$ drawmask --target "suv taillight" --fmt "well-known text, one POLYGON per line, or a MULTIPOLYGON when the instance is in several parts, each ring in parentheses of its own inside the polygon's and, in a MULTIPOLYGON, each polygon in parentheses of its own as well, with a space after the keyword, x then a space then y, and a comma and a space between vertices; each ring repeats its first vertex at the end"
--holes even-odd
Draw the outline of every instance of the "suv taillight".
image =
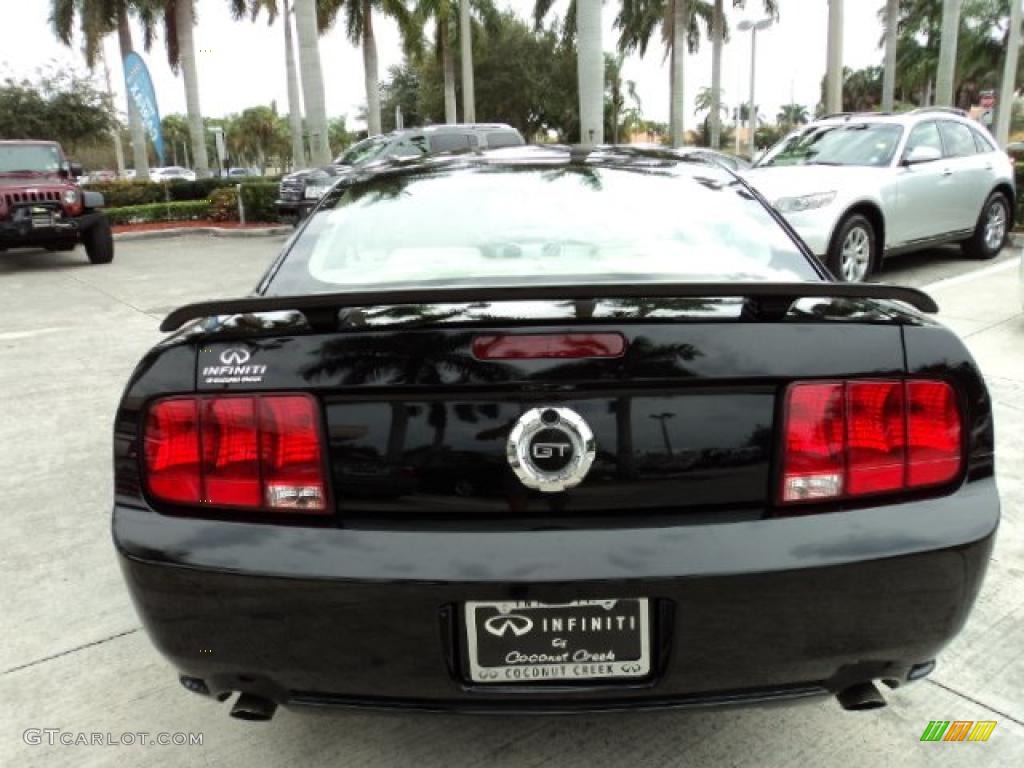
POLYGON ((316 401, 310 395, 276 395, 176 397, 159 400, 150 405, 145 422, 143 461, 147 492, 157 500, 176 504, 301 513, 322 513, 327 511, 319 411, 316 401))
POLYGON ((782 482, 779 496, 782 503, 813 502, 852 498, 942 485, 952 481, 961 473, 963 455, 961 415, 955 391, 947 382, 934 380, 865 380, 857 381, 792 383, 786 392, 783 428, 782 482))

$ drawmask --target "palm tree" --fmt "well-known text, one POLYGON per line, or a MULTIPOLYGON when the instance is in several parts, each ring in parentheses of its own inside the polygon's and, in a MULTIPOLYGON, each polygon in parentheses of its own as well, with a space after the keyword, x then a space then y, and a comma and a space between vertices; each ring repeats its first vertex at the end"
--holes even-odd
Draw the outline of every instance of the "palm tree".
POLYGON ((787 131, 798 125, 803 125, 809 122, 810 116, 807 107, 797 103, 783 104, 776 118, 777 123, 787 131))
POLYGON ((302 89, 309 135, 310 160, 315 165, 327 165, 331 161, 326 113, 324 84, 318 44, 317 11, 315 0, 294 0, 296 28, 299 46, 299 57, 302 89))
MULTIPOLYGON (((292 0, 282 0, 281 12, 285 51, 285 69, 288 97, 292 168, 302 168, 306 165, 303 135, 303 122, 300 89, 293 42, 292 0)), ((272 24, 278 15, 278 0, 231 0, 232 13, 236 21, 248 14, 254 22, 261 10, 266 10, 268 15, 268 23, 272 24)))
POLYGON ((828 0, 829 5, 828 22, 825 109, 827 114, 842 112, 843 107, 842 89, 843 85, 843 54, 842 50, 843 34, 843 0, 828 0))
MULTIPOLYGON (((434 21, 435 38, 433 48, 441 64, 443 79, 445 123, 457 123, 454 39, 459 41, 462 59, 464 110, 464 119, 468 122, 475 120, 475 93, 473 84, 471 43, 474 15, 489 27, 497 26, 498 12, 492 0, 468 0, 467 4, 459 0, 417 0, 414 15, 415 25, 421 28, 429 21, 434 21), (462 14, 466 15, 465 27, 462 24, 462 14)), ((406 50, 415 51, 419 47, 411 33, 406 39, 406 50)))
POLYGON ((604 71, 602 41, 602 0, 583 0, 576 8, 577 60, 581 144, 604 144, 603 115, 604 71))
MULTIPOLYGON (((712 50, 712 68, 711 103, 708 108, 710 112, 711 147, 719 150, 721 143, 721 115, 722 111, 721 100, 721 75, 722 55, 724 43, 728 35, 728 30, 724 13, 724 0, 714 0, 714 4, 711 28, 712 50)), ((762 0, 762 4, 765 14, 777 20, 778 16, 778 0, 762 0)), ((733 0, 733 8, 744 8, 747 0, 733 0)))
POLYGON ((671 59, 670 74, 670 137, 673 146, 682 146, 685 134, 685 109, 684 64, 686 52, 695 53, 699 46, 700 36, 699 25, 702 21, 710 35, 714 7, 709 0, 625 0, 616 19, 616 26, 620 31, 618 46, 620 51, 629 52, 636 50, 643 57, 656 28, 660 27, 667 57, 671 59))
POLYGON ((165 142, 170 145, 172 154, 172 161, 174 165, 189 165, 189 157, 187 149, 190 140, 188 119, 180 114, 171 114, 162 118, 161 126, 165 142), (178 149, 180 145, 183 151, 183 157, 179 160, 178 149))
POLYGON ((895 95, 897 46, 899 37, 898 28, 900 0, 887 0, 885 8, 885 40, 884 73, 882 103, 882 111, 891 113, 894 109, 895 95))
POLYGON ((198 77, 193 34, 195 23, 194 0, 137 0, 140 5, 147 51, 152 38, 153 14, 162 11, 166 51, 169 65, 174 73, 181 71, 185 87, 186 109, 194 167, 199 177, 209 176, 205 131, 200 104, 198 77))
MULTIPOLYGON (((92 70, 99 58, 104 38, 112 32, 117 31, 122 64, 127 55, 134 51, 131 29, 129 23, 129 13, 136 11, 140 0, 51 0, 50 23, 58 39, 66 45, 71 46, 74 38, 74 23, 77 15, 87 64, 92 70)), ((136 179, 146 181, 149 177, 148 153, 145 130, 135 105, 128 97, 128 112, 136 179)))
POLYGON ((960 23, 961 0, 943 0, 941 35, 936 83, 935 104, 952 107, 953 103, 957 58, 957 48, 960 23))
POLYGON ((465 123, 472 123, 476 122, 475 111, 475 89, 473 73, 471 15, 471 0, 460 0, 459 13, 460 52, 462 73, 463 107, 463 118, 465 123))
POLYGON ((605 53, 605 83, 607 95, 607 102, 610 113, 610 125, 613 144, 619 144, 619 132, 622 118, 626 108, 626 98, 628 97, 635 103, 637 116, 631 120, 634 124, 639 121, 639 114, 640 100, 636 90, 636 83, 632 80, 623 80, 622 76, 623 54, 615 56, 605 53))
POLYGON ((415 16, 419 25, 425 25, 428 20, 433 20, 435 27, 435 37, 434 50, 440 60, 443 75, 444 107, 445 123, 452 124, 457 123, 457 115, 454 53, 452 49, 452 38, 456 33, 456 21, 457 10, 455 6, 456 0, 417 0, 415 16))
POLYGON ((332 26, 339 14, 344 13, 346 33, 350 41, 362 48, 364 68, 364 83, 367 101, 367 129, 370 136, 382 133, 381 122, 380 89, 378 70, 378 55, 374 31, 373 10, 396 19, 405 40, 412 40, 416 35, 413 26, 413 18, 403 0, 319 0, 317 5, 319 30, 321 34, 332 26))

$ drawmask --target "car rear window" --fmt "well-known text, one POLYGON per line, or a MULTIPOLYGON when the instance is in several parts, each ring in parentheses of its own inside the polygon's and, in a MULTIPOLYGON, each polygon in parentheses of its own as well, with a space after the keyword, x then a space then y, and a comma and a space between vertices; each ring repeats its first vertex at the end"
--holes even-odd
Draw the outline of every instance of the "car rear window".
POLYGON ((429 140, 432 152, 439 152, 468 150, 470 147, 469 135, 462 133, 439 133, 430 135, 429 140))
POLYGON ((950 121, 940 121, 939 125, 946 156, 954 158, 971 156, 977 153, 977 147, 970 128, 963 124, 950 121))
POLYGON ((986 136, 984 131, 971 128, 972 132, 974 136, 975 142, 979 153, 986 153, 996 151, 996 147, 990 137, 986 136))
POLYGON ((429 174, 423 172, 387 175, 338 193, 333 207, 315 213, 271 282, 269 293, 283 294, 402 285, 500 285, 574 281, 596 283, 630 281, 796 281, 821 279, 809 260, 771 214, 741 183, 716 168, 699 168, 682 175, 666 170, 568 166, 525 169, 521 166, 480 166, 429 174))
POLYGON ((520 146, 524 143, 519 134, 513 131, 495 131, 486 133, 487 143, 489 148, 497 148, 515 146, 520 146))

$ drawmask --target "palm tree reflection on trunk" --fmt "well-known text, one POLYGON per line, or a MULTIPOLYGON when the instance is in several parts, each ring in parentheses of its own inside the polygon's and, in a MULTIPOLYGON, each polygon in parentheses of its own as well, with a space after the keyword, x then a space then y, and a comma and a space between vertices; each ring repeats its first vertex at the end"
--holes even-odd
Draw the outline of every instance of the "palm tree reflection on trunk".
POLYGON ((665 446, 666 455, 671 459, 673 456, 673 450, 666 422, 670 419, 674 418, 676 414, 669 412, 654 414, 650 414, 651 419, 659 421, 662 435, 665 446))

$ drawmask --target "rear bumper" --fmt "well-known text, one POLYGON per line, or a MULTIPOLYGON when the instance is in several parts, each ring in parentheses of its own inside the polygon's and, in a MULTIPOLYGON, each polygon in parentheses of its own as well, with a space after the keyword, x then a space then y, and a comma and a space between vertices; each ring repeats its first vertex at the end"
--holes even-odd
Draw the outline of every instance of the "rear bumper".
POLYGON ((986 477, 945 498, 833 514, 717 525, 617 530, 511 532, 369 531, 275 527, 166 517, 144 509, 115 507, 112 530, 132 598, 155 645, 183 674, 203 680, 213 695, 238 689, 290 705, 382 707, 466 712, 569 712, 771 701, 834 692, 871 679, 906 681, 914 666, 932 660, 963 625, 981 585, 1000 515, 994 480, 986 477), (544 602, 635 596, 653 599, 653 674, 648 680, 626 683, 493 686, 467 681, 462 606, 466 600, 536 600, 544 602))

